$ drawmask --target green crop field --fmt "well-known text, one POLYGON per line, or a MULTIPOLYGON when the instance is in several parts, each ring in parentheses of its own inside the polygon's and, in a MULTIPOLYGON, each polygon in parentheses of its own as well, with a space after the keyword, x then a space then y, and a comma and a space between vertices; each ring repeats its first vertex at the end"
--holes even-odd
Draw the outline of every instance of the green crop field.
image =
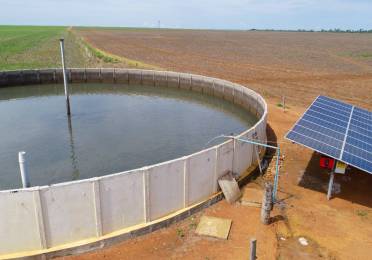
POLYGON ((0 26, 0 70, 26 69, 60 67, 61 65, 59 43, 59 38, 64 37, 65 39, 66 58, 69 66, 88 66, 91 64, 90 57, 79 43, 75 39, 73 35, 67 27, 39 26, 0 26))
POLYGON ((28 26, 0 26, 0 70, 8 69, 31 68, 46 67, 50 67, 57 64, 58 60, 58 39, 66 33, 66 27, 50 27, 28 26))

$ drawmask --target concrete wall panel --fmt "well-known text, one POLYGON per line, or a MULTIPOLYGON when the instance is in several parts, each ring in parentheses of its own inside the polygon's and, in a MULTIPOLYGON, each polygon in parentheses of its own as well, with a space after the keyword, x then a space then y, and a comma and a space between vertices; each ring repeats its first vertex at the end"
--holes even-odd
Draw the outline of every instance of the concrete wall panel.
POLYGON ((150 70, 145 70, 143 71, 142 72, 142 84, 146 86, 155 86, 155 72, 150 70))
POLYGON ((125 84, 129 84, 129 77, 128 70, 124 69, 115 69, 115 77, 116 83, 125 84))
POLYGON ((39 230, 37 209, 35 203, 38 198, 38 190, 23 190, 16 192, 0 192, 0 258, 2 253, 3 254, 15 253, 20 251, 41 249, 43 248, 39 230))
MULTIPOLYGON (((239 141, 235 140, 235 142, 233 170, 234 173, 241 174, 251 165, 252 161, 253 145, 239 141)), ((239 135, 239 137, 246 138, 244 137, 252 138, 248 136, 250 136, 252 132, 252 130, 248 132, 248 134, 239 135)))
POLYGON ((115 80, 114 73, 114 69, 106 68, 102 68, 101 71, 101 81, 105 83, 112 83, 116 82, 113 80, 115 80))
POLYGON ((191 77, 193 77, 189 74, 185 74, 184 73, 180 74, 180 88, 183 89, 190 90, 191 88, 191 79, 192 81, 191 77))
POLYGON ((5 76, 7 83, 8 86, 12 86, 21 85, 23 84, 23 72, 21 71, 10 71, 6 73, 5 76))
POLYGON ((234 92, 234 104, 238 105, 243 107, 244 101, 244 96, 243 91, 239 89, 235 89, 234 92))
POLYGON ((243 107, 248 111, 254 115, 257 115, 257 105, 256 100, 254 96, 252 96, 252 94, 247 91, 245 93, 245 103, 246 103, 243 107))
POLYGON ((149 188, 150 210, 150 220, 154 220, 158 218, 180 209, 183 208, 184 200, 184 180, 185 160, 183 159, 173 161, 169 162, 160 164, 149 168, 149 188))
POLYGON ((8 82, 7 84, 7 77, 5 72, 0 71, 0 87, 5 86, 7 86, 8 82))
MULTIPOLYGON (((56 83, 63 84, 64 81, 63 76, 63 70, 61 69, 55 69, 55 81, 56 83)), ((68 70, 67 68, 66 73, 68 81, 69 82, 71 82, 71 77, 69 68, 68 70)))
POLYGON ((214 96, 214 80, 212 78, 204 77, 203 83, 202 88, 203 86, 203 93, 211 96, 214 96))
POLYGON ((167 80, 167 72, 161 71, 155 71, 155 86, 157 86, 166 87, 168 83, 167 80))
POLYGON ((100 69, 86 69, 86 75, 88 84, 89 83, 94 83, 101 82, 101 74, 100 69))
POLYGON ((40 80, 38 70, 24 70, 22 74, 23 78, 23 84, 31 85, 32 84, 40 84, 40 80))
POLYGON ((41 201, 43 210, 44 222, 48 247, 52 247, 67 243, 74 241, 77 241, 96 236, 96 223, 94 202, 95 198, 93 191, 93 182, 90 180, 86 181, 72 182, 64 184, 60 184, 48 187, 43 187, 40 191, 41 201))
POLYGON ((44 69, 39 71, 39 76, 41 84, 50 84, 55 83, 55 70, 53 69, 44 69))
POLYGON ((71 82, 74 83, 81 83, 86 82, 86 76, 85 69, 75 69, 71 71, 71 82))
POLYGON ((129 70, 129 84, 132 85, 141 85, 142 83, 142 77, 141 70, 129 70))
POLYGON ((190 156, 187 160, 188 160, 188 168, 187 172, 188 176, 188 205, 194 204, 207 198, 213 193, 214 187, 214 182, 216 174, 216 162, 217 148, 212 148, 190 156))
POLYGON ((144 216, 144 198, 143 169, 136 170, 103 177, 99 179, 100 186, 100 198, 102 222, 102 229, 104 235, 130 226, 142 223, 145 221, 144 216))
POLYGON ((216 79, 214 81, 214 96, 219 98, 223 98, 224 96, 224 85, 222 80, 216 79))
POLYGON ((225 174, 229 171, 233 171, 234 142, 235 141, 231 140, 222 144, 217 147, 217 179, 224 175, 225 174))
POLYGON ((224 86, 224 90, 223 97, 224 99, 229 101, 232 102, 234 101, 234 88, 226 82, 224 86))
POLYGON ((167 85, 168 87, 179 88, 180 84, 180 82, 179 73, 169 72, 167 72, 167 85))
POLYGON ((203 92, 203 86, 202 88, 203 82, 203 77, 199 76, 192 76, 191 85, 191 90, 197 92, 203 92))

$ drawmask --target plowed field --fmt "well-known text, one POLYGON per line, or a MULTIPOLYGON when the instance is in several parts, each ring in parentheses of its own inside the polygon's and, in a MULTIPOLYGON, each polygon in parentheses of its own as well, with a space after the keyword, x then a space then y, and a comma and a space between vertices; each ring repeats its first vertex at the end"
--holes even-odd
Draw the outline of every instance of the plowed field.
POLYGON ((323 94, 337 98, 368 108, 372 108, 372 34, 320 33, 294 32, 229 31, 177 30, 114 29, 74 28, 90 44, 106 52, 160 67, 169 70, 189 72, 222 78, 244 84, 261 93, 267 98, 275 98, 278 102, 284 94, 288 102, 303 106, 309 104, 318 94, 323 94))

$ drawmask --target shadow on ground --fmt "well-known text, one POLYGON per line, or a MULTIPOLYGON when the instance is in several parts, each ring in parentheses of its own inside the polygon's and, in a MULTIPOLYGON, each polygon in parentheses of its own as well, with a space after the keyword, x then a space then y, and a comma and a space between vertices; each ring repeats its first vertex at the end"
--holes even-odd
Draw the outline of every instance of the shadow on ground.
MULTIPOLYGON (((345 174, 335 174, 333 193, 333 197, 337 197, 355 203, 372 208, 372 175, 349 166, 345 174)), ((326 196, 328 187, 329 177, 329 171, 319 167, 320 154, 315 152, 314 152, 303 174, 299 180, 299 186, 316 191, 321 192, 326 196)))

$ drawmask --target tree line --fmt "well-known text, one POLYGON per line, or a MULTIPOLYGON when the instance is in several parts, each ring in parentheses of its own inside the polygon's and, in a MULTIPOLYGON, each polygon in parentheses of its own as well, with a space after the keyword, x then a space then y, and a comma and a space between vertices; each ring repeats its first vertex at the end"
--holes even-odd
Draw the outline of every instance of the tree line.
POLYGON ((337 28, 333 29, 323 29, 319 30, 307 29, 287 30, 268 29, 256 29, 252 28, 254 29, 250 29, 250 31, 270 31, 289 32, 322 32, 341 33, 372 33, 372 29, 359 29, 355 30, 351 29, 341 29, 337 28))

